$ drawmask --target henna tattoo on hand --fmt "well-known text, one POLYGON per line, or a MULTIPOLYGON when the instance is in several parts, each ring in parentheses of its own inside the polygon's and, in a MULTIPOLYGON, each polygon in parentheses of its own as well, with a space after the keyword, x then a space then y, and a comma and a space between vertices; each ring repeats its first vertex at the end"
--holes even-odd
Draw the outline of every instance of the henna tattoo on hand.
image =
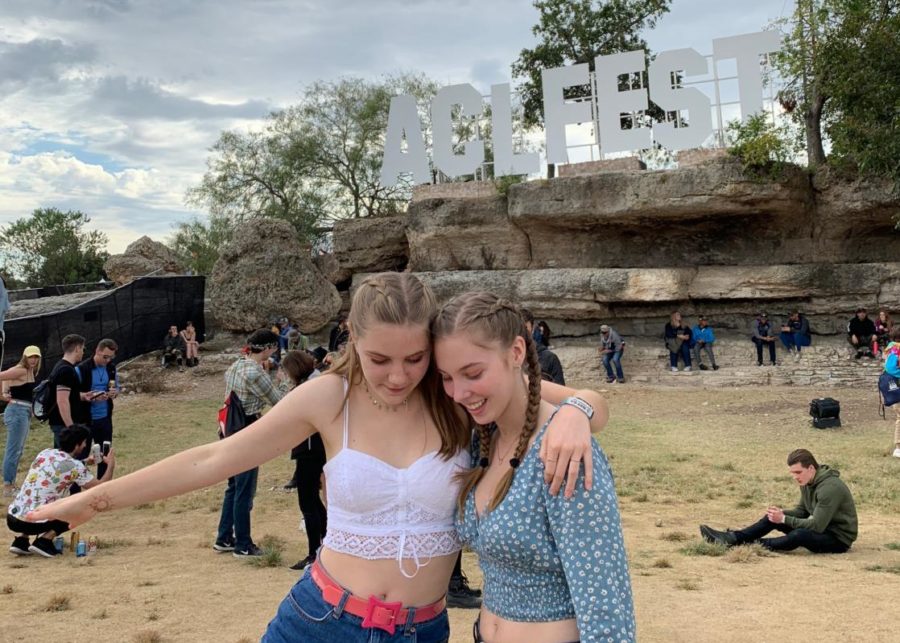
POLYGON ((89 507, 96 513, 99 513, 111 510, 113 507, 110 497, 105 493, 101 493, 89 503, 89 507))

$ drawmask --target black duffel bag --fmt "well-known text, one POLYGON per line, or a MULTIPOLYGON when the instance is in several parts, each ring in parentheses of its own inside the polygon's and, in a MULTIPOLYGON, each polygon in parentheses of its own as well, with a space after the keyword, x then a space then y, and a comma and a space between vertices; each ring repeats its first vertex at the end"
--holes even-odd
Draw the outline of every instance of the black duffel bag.
POLYGON ((812 419, 813 426, 818 429, 841 427, 840 412, 840 402, 832 398, 818 398, 811 401, 809 412, 812 419))

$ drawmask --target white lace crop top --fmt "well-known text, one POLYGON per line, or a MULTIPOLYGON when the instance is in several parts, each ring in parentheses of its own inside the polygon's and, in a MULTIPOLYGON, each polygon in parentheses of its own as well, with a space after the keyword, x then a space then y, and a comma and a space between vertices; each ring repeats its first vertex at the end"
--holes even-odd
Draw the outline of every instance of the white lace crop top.
POLYGON ((349 403, 345 403, 343 411, 343 448, 324 467, 327 482, 328 526, 323 545, 331 550, 370 560, 395 558, 404 576, 411 579, 432 557, 452 554, 462 549, 454 524, 454 519, 460 487, 455 474, 469 466, 469 456, 463 449, 447 461, 435 451, 424 455, 407 468, 399 469, 371 455, 348 447, 349 417, 349 403))

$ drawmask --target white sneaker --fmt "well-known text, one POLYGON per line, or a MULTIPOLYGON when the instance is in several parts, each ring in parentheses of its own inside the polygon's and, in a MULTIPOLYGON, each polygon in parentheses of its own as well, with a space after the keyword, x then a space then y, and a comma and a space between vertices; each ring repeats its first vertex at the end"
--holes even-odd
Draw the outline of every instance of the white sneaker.
POLYGON ((678 368, 676 367, 671 367, 671 372, 676 373, 678 372, 678 368))
POLYGON ((801 358, 801 354, 798 350, 798 352, 794 353, 794 360, 795 362, 799 362, 801 358))
POLYGON ((898 458, 900 458, 900 447, 898 447, 894 449, 893 453, 893 457, 898 458))
POLYGON ((693 367, 688 366, 684 368, 684 372, 691 372, 692 368, 693 367))

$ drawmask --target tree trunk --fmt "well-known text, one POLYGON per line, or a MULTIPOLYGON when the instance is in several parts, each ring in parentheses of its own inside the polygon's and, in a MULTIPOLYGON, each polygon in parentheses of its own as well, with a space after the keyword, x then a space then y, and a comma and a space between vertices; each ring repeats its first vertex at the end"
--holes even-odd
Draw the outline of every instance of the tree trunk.
POLYGON ((808 164, 811 169, 819 166, 825 163, 826 159, 822 138, 821 123, 822 115, 825 99, 816 91, 810 102, 810 107, 805 120, 806 139, 808 160, 808 164))

